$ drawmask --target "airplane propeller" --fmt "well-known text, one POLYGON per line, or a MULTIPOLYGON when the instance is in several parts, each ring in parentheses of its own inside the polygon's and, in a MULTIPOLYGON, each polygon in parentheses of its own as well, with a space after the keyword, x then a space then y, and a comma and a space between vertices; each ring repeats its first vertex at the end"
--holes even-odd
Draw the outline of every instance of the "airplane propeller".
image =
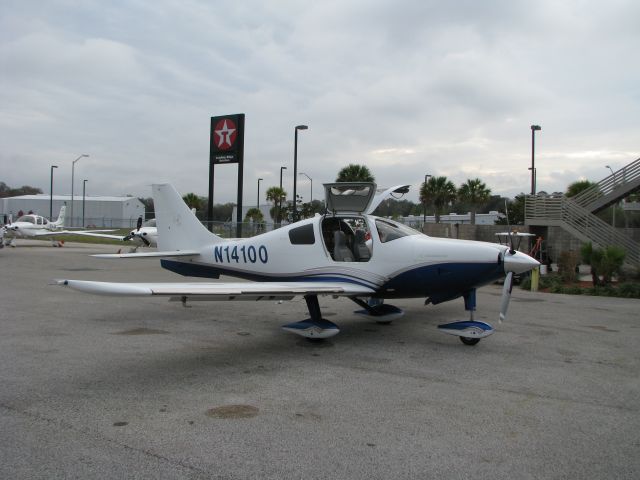
POLYGON ((142 235, 134 231, 132 231, 132 232, 124 237, 123 238, 124 241, 128 241, 134 238, 139 238, 143 243, 147 247, 151 245, 151 243, 142 235))
POLYGON ((513 272, 510 271, 506 276, 503 287, 501 301, 500 311, 499 318, 499 322, 501 323, 506 320, 506 316, 511 296, 513 285, 513 272))

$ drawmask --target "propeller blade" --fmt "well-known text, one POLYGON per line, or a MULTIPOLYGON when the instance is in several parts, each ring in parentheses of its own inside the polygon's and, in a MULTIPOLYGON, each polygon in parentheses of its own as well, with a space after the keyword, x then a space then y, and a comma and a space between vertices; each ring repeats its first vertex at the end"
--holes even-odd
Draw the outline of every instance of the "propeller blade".
POLYGON ((506 277, 504 281, 499 318, 499 322, 501 323, 506 320, 506 316, 511 296, 512 289, 513 285, 513 272, 509 272, 506 277))
POLYGON ((144 236, 140 235, 138 235, 138 236, 147 247, 151 245, 149 241, 144 236))

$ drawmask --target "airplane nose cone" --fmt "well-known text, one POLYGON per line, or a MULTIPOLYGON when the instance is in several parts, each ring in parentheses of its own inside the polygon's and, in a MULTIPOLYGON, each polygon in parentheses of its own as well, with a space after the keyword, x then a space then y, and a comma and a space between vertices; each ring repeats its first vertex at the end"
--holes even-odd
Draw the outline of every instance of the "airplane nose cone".
POLYGON ((541 265, 538 261, 528 255, 521 252, 516 252, 512 254, 507 251, 504 257, 504 267, 505 273, 512 272, 515 274, 519 274, 527 272, 541 265))

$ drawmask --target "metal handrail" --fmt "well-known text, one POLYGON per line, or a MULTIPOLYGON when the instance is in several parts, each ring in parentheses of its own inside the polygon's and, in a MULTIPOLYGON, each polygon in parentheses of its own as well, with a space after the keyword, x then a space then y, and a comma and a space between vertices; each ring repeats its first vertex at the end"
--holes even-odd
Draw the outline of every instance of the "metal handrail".
POLYGON ((640 177, 640 158, 613 173, 594 185, 571 198, 575 203, 583 207, 587 208, 596 201, 601 198, 608 195, 618 188, 640 177))

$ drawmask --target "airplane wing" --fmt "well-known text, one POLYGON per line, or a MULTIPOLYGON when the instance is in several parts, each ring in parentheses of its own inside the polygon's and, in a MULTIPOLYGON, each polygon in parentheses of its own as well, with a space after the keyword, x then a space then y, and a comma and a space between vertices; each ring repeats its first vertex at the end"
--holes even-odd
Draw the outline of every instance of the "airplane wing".
POLYGON ((192 300, 265 300, 284 299, 289 300, 299 295, 368 296, 374 294, 374 290, 367 287, 347 282, 245 282, 219 283, 200 282, 188 283, 124 283, 72 280, 56 280, 57 284, 87 293, 111 296, 167 296, 182 300, 186 297, 192 300))
POLYGON ((132 253, 100 254, 93 254, 91 257, 112 259, 119 258, 159 258, 174 257, 195 256, 200 255, 200 251, 192 250, 176 250, 174 251, 158 251, 138 253, 132 253))
POLYGON ((63 235, 74 235, 97 236, 101 236, 113 238, 122 239, 122 237, 118 237, 110 235, 99 234, 94 232, 109 232, 114 230, 81 231, 83 232, 65 230, 51 230, 53 231, 41 232, 36 232, 31 236, 36 237, 54 236, 63 235))
MULTIPOLYGON (((124 235, 114 235, 103 233, 97 233, 101 231, 82 231, 78 232, 68 232, 77 235, 111 239, 123 241, 125 237, 124 235)), ((114 231, 112 230, 106 230, 103 232, 114 231)))

